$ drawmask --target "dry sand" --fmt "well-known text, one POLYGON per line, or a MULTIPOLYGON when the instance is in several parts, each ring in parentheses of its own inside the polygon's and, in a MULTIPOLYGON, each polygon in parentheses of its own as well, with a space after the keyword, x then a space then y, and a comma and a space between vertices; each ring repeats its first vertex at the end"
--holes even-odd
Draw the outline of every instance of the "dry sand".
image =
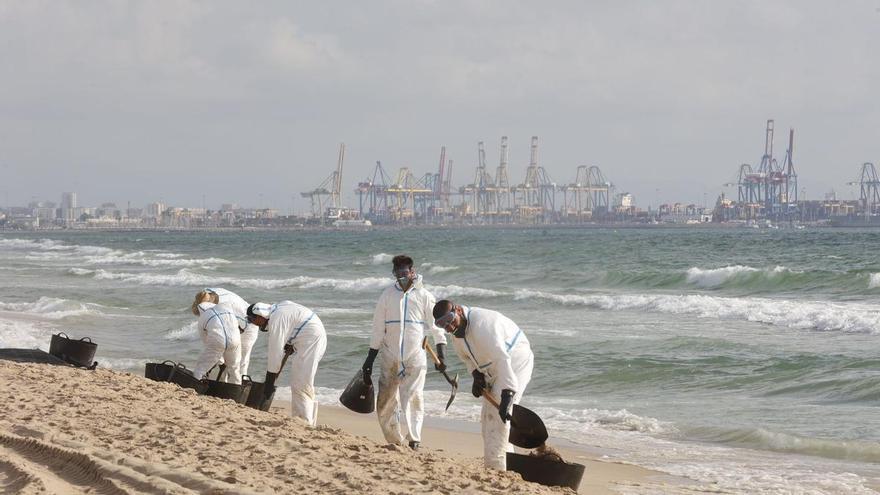
MULTIPOLYGON (((170 493, 389 493, 393 494, 424 493, 520 494, 572 493, 560 488, 549 488, 523 481, 517 474, 484 470, 478 457, 482 448, 478 434, 427 427, 423 441, 429 447, 415 453, 405 448, 383 445, 374 415, 358 415, 341 408, 321 407, 318 427, 310 427, 279 412, 265 413, 223 400, 199 395, 173 384, 153 382, 139 376, 102 369, 91 371, 41 364, 22 364, 0 360, 0 493, 170 493)), ((669 487, 659 474, 636 467, 597 462, 565 449, 563 455, 588 467, 581 493, 609 493, 609 489, 652 485, 669 487)))

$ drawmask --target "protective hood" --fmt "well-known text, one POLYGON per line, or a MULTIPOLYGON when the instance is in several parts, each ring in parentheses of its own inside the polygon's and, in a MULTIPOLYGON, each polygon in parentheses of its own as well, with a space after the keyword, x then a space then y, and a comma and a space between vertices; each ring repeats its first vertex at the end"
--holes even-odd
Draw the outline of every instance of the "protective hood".
POLYGON ((198 305, 198 309, 200 314, 217 305, 211 302, 203 302, 198 305))
POLYGON ((272 305, 267 304, 258 302, 254 304, 252 310, 253 314, 263 317, 268 319, 272 311, 272 305))

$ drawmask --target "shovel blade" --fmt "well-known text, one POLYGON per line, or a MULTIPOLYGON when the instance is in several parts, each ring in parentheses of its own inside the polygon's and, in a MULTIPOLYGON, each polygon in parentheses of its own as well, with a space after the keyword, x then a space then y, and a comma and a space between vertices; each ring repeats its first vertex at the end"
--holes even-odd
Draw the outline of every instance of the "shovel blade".
POLYGON ((544 444, 548 437, 548 432, 542 420, 537 414, 530 410, 517 404, 514 404, 512 410, 511 426, 509 436, 509 441, 514 445, 521 448, 530 449, 536 448, 544 444))
POLYGON ((454 380, 450 380, 448 376, 444 370, 443 374, 448 382, 452 387, 451 394, 445 409, 447 412, 457 393, 459 376, 460 375, 456 374, 454 380))

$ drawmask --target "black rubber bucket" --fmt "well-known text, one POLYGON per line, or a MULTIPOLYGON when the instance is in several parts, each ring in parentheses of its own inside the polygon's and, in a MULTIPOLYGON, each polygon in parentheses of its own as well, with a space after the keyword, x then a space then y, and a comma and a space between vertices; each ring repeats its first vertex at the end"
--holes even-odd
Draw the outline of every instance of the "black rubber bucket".
POLYGON ((268 397, 264 399, 265 384, 261 382, 253 382, 252 380, 250 391, 247 397, 246 405, 253 408, 264 411, 268 411, 270 409, 276 388, 274 385, 268 397))
POLYGON ((243 379, 242 384, 236 384, 221 382, 214 380, 208 380, 208 385, 204 395, 220 398, 233 400, 238 403, 242 404, 246 404, 252 385, 251 380, 243 379))
POLYGON ((547 486, 561 486, 570 488, 577 491, 583 476, 585 466, 575 463, 560 462, 508 452, 506 458, 507 470, 519 473, 524 480, 541 484, 547 486))
POLYGON ((208 386, 194 377, 191 371, 187 369, 184 365, 175 363, 172 361, 165 361, 162 363, 146 363, 145 370, 145 377, 152 380, 175 383, 183 388, 189 388, 195 390, 198 394, 203 394, 208 386))
POLYGON ((93 361, 97 348, 97 344, 93 343, 89 337, 85 337, 79 340, 74 340, 62 332, 51 336, 49 353, 73 365, 93 369, 98 364, 93 361))

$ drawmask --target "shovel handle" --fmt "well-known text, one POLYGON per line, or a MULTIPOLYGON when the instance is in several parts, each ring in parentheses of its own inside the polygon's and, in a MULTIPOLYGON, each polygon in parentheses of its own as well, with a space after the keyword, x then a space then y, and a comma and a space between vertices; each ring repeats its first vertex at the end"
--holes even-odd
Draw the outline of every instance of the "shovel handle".
POLYGON ((500 409, 500 404, 494 396, 486 389, 484 389, 483 392, 483 397, 491 404, 497 409, 500 409))
POLYGON ((422 345, 425 350, 426 350, 433 360, 435 364, 440 364, 440 360, 433 349, 427 342, 427 337, 424 337, 422 345))

